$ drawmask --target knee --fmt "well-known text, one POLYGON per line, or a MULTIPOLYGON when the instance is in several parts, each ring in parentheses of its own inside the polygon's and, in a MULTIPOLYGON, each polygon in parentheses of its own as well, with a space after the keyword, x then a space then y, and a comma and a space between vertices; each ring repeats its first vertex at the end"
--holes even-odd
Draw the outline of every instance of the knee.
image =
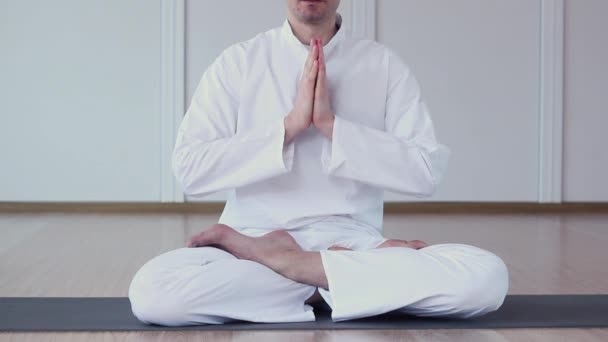
POLYGON ((180 326, 187 325, 186 313, 183 306, 176 301, 162 296, 158 297, 153 297, 129 296, 132 312, 135 317, 142 322, 148 324, 153 324, 165 326, 180 326))
POLYGON ((502 305, 507 294, 509 286, 509 276, 507 267, 503 260, 499 257, 489 251, 486 260, 480 261, 477 267, 471 273, 471 277, 458 288, 456 299, 456 305, 460 310, 459 316, 466 318, 477 317, 496 310, 502 305))
POLYGON ((129 287, 128 296, 130 302, 133 315, 142 322, 148 324, 155 324, 167 326, 178 326, 186 324, 186 310, 185 306, 181 304, 180 300, 166 291, 162 291, 160 284, 162 280, 154 276, 152 272, 143 272, 140 270, 133 278, 129 287))

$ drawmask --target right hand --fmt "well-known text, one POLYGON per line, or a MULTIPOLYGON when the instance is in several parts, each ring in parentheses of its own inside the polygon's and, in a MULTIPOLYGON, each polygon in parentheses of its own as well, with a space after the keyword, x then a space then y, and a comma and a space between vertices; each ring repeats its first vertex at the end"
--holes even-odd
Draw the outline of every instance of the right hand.
POLYGON ((315 85, 319 66, 318 65, 318 61, 319 51, 315 39, 311 39, 309 54, 305 63, 303 72, 298 84, 297 94, 294 107, 290 113, 286 116, 286 127, 289 127, 293 136, 305 129, 309 127, 312 122, 312 117, 314 101, 315 85))

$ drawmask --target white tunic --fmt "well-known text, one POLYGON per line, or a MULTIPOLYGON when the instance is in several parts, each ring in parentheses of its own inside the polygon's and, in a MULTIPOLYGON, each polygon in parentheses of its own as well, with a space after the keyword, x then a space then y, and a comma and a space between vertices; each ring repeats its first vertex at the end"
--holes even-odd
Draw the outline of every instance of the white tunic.
POLYGON ((195 198, 224 190, 231 191, 219 221, 241 231, 248 229, 260 230, 293 229, 323 221, 375 232, 382 232, 384 190, 419 197, 431 196, 441 181, 450 155, 450 149, 436 140, 428 108, 422 99, 419 84, 410 69, 393 50, 374 41, 355 36, 342 22, 342 17, 337 14, 338 31, 324 47, 330 102, 335 115, 332 141, 312 125, 285 146, 284 118, 293 109, 297 87, 310 47, 301 43, 294 34, 287 18, 280 26, 261 33, 250 39, 231 45, 220 54, 203 74, 179 129, 173 155, 173 170, 185 193, 195 198))
POLYGON ((331 309, 331 317, 334 322, 366 317, 394 311, 423 316, 475 317, 499 309, 510 287, 507 266, 497 255, 477 247, 461 244, 435 244, 418 250, 411 248, 375 248, 382 240, 383 190, 421 197, 432 195, 445 172, 450 150, 436 141, 428 109, 422 100, 418 83, 407 66, 393 51, 373 41, 355 37, 343 26, 325 47, 331 107, 336 114, 332 141, 312 126, 285 146, 284 117, 292 110, 298 81, 310 47, 298 42, 286 18, 283 26, 264 32, 249 40, 232 45, 219 56, 203 75, 180 127, 173 157, 173 169, 185 192, 194 197, 231 189, 231 195, 219 220, 249 235, 258 236, 274 229, 287 229, 304 251, 319 251, 329 288, 296 282, 258 263, 240 259, 217 247, 179 248, 156 256, 139 269, 128 288, 133 314, 143 322, 173 326, 226 323, 235 320, 259 322, 299 322, 316 320, 312 306, 303 303, 318 290, 331 309), (350 251, 326 250, 332 244, 354 249, 350 251))

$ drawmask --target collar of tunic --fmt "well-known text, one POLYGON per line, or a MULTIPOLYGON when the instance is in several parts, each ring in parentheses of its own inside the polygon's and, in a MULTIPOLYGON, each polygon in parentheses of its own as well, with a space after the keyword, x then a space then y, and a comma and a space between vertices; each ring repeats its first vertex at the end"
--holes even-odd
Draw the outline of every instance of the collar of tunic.
MULTIPOLYGON (((303 52, 308 53, 309 49, 309 45, 301 43, 294 33, 290 23, 286 17, 283 23, 281 29, 281 34, 283 37, 285 39, 303 52)), ((337 44, 344 39, 345 33, 345 29, 342 24, 342 17, 340 13, 336 13, 336 25, 338 29, 334 35, 323 47, 325 54, 328 54, 333 48, 337 44)))

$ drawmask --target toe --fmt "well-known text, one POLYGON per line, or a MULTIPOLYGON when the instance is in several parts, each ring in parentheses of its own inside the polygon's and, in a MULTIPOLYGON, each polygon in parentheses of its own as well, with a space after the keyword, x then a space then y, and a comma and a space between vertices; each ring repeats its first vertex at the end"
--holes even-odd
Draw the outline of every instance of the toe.
POLYGON ((424 248, 425 247, 429 245, 425 242, 421 240, 410 240, 408 244, 412 247, 416 249, 424 248))
POLYGON ((332 245, 332 246, 327 249, 330 250, 353 250, 345 247, 344 247, 332 245))
POLYGON ((189 247, 193 247, 209 245, 210 244, 215 243, 215 235, 214 233, 208 230, 195 235, 190 239, 189 243, 189 247))

